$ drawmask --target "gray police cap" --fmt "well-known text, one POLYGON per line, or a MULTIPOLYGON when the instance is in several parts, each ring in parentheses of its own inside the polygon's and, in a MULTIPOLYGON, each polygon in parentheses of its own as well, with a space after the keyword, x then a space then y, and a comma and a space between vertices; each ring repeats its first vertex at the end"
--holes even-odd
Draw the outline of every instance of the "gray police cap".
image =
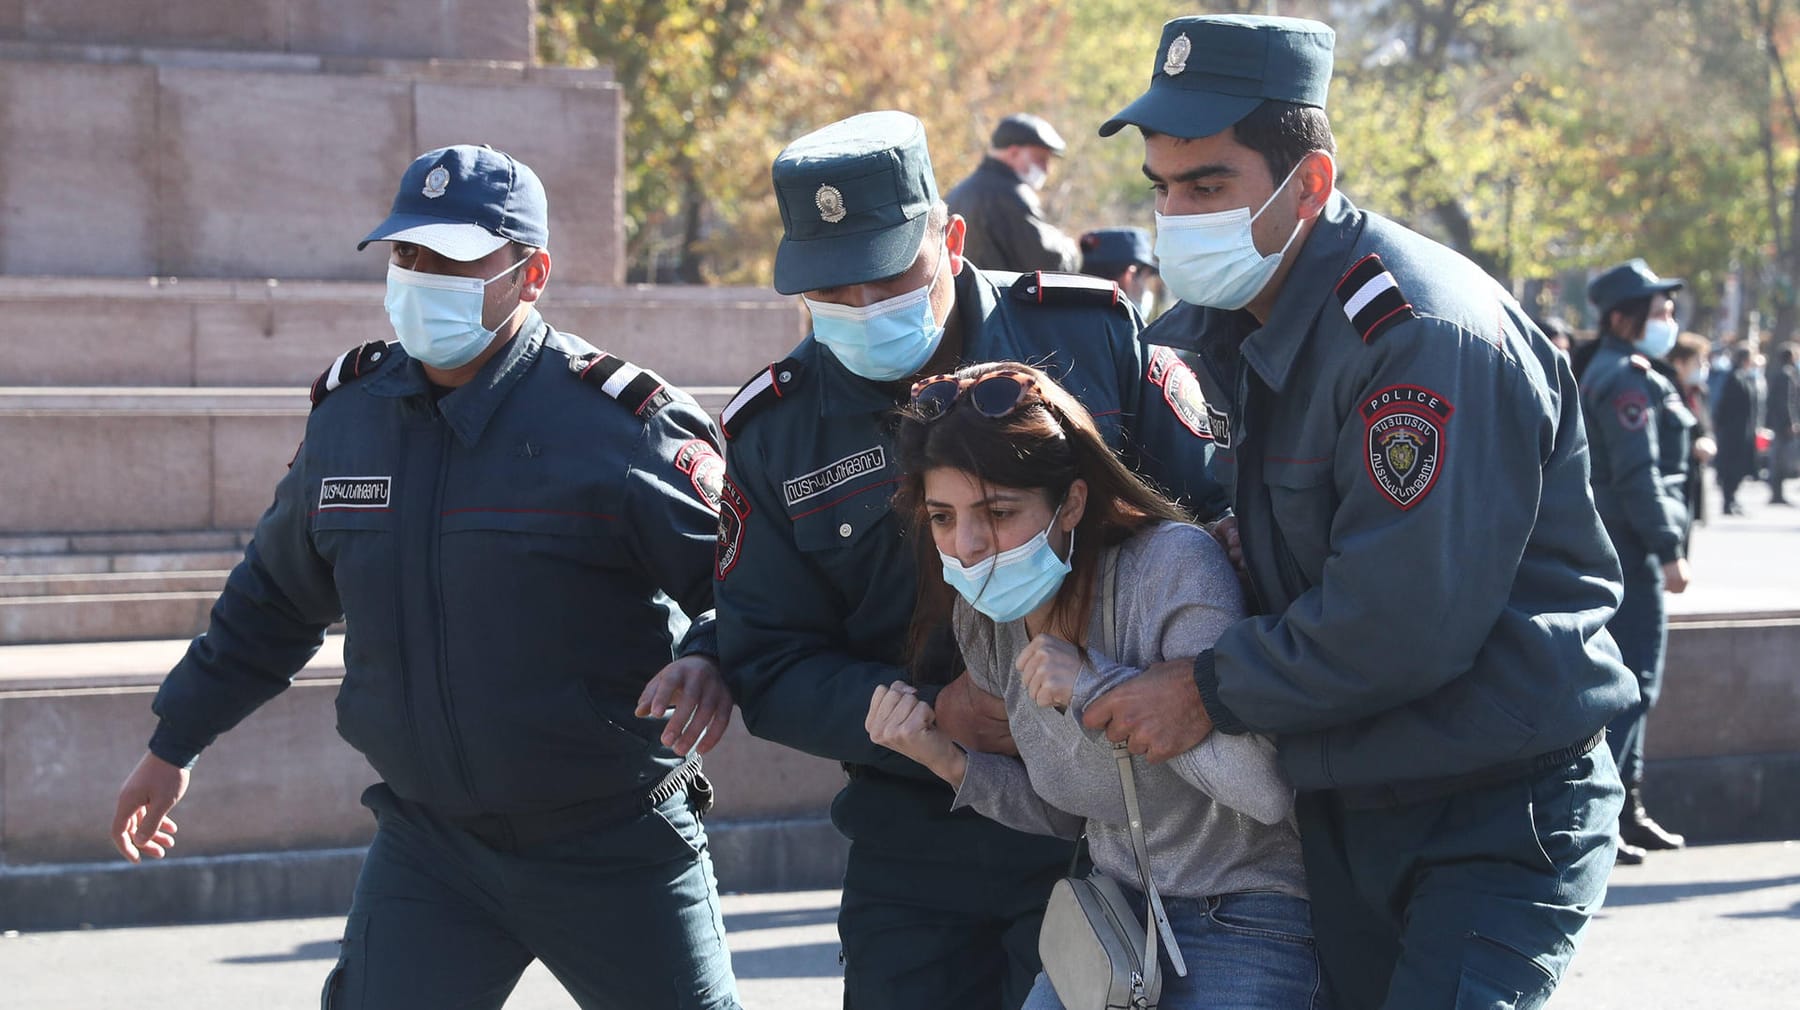
POLYGON ((861 114, 823 127, 792 142, 775 159, 771 172, 784 229, 775 260, 774 288, 782 294, 791 294, 883 279, 904 272, 917 257, 938 192, 928 154, 924 126, 915 116, 895 110, 861 114))
POLYGON ((1017 113, 1002 119, 991 136, 990 146, 995 149, 1018 145, 1043 147, 1058 155, 1064 154, 1066 143, 1057 131, 1044 118, 1024 113, 1017 113))
POLYGON ((1333 65, 1334 31, 1325 24, 1307 19, 1238 15, 1181 17, 1165 23, 1149 89, 1099 128, 1100 136, 1110 136, 1128 125, 1184 139, 1212 136, 1232 126, 1267 99, 1324 109, 1333 65))
POLYGON ((1654 294, 1670 292, 1684 288, 1684 281, 1676 278, 1659 278, 1642 258, 1635 258, 1608 270, 1591 280, 1586 290, 1590 301, 1603 313, 1625 301, 1654 294))

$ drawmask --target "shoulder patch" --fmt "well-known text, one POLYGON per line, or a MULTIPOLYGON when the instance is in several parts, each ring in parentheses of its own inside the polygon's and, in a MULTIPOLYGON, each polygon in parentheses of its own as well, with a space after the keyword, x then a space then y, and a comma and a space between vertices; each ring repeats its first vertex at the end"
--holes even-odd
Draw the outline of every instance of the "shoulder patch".
POLYGON ((1366 429, 1365 463, 1370 480, 1384 496, 1403 511, 1411 509, 1430 492, 1447 457, 1447 424, 1455 408, 1437 393, 1419 386, 1398 385, 1386 387, 1364 398, 1359 407, 1366 429))
POLYGON ((579 378, 597 385, 601 391, 617 400, 641 420, 647 420, 673 399, 660 375, 603 352, 598 352, 569 359, 569 370, 579 378))
POLYGON ((751 510, 748 501, 727 476, 722 482, 721 491, 718 533, 715 556, 715 577, 722 582, 739 561, 743 549, 746 522, 751 510))
POLYGON ((712 443, 703 439, 692 439, 683 443, 677 450, 673 463, 681 473, 688 476, 698 498, 716 514, 720 509, 725 470, 725 462, 712 443))
POLYGON ((737 391, 720 413, 720 427, 727 441, 732 440, 750 418, 784 396, 784 389, 792 383, 800 371, 798 362, 791 358, 771 364, 755 375, 737 391))
POLYGON ((1407 319, 1417 318, 1416 312, 1400 291, 1396 279, 1387 270, 1377 254, 1371 253, 1357 262, 1336 285, 1336 293, 1352 326, 1367 345, 1391 327, 1407 319))
POLYGON ((1611 405, 1621 427, 1628 431, 1637 431, 1646 428, 1650 413, 1650 404, 1648 395, 1641 390, 1633 389, 1622 392, 1613 399, 1611 405))
POLYGON ((371 373, 390 357, 388 344, 377 339, 345 352, 311 384, 309 395, 311 407, 315 409, 326 397, 346 383, 371 373))
POLYGON ((1022 274, 1007 288, 1013 298, 1030 303, 1115 307, 1123 302, 1117 284, 1107 279, 1088 275, 1048 271, 1036 271, 1022 274))
POLYGON ((1199 438, 1210 440, 1214 438, 1207 404, 1201 391, 1198 380, 1188 365, 1179 358, 1171 348, 1158 345, 1152 352, 1146 377, 1149 382, 1162 390, 1165 401, 1181 424, 1199 438))

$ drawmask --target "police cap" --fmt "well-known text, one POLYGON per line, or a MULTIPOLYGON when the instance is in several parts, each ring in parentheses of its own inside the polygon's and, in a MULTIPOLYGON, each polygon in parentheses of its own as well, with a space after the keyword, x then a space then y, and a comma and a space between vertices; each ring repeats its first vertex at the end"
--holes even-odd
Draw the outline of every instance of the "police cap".
POLYGON ((1078 239, 1083 256, 1082 273, 1109 278, 1118 277, 1128 266, 1139 265, 1155 268, 1156 263, 1151 236, 1146 229, 1133 227, 1095 229, 1085 233, 1078 239))
POLYGON ((1002 119, 993 132, 989 146, 998 149, 1013 146, 1034 146, 1046 148, 1056 155, 1063 155, 1066 146, 1065 141, 1049 123, 1040 117, 1025 113, 1017 113, 1002 119))
POLYGON ((779 153, 771 170, 784 230, 775 261, 774 288, 785 295, 883 279, 904 272, 918 256, 927 227, 929 210, 939 199, 922 124, 915 116, 894 110, 861 114, 829 125, 797 139, 779 153))
POLYGON ((1642 258, 1635 258, 1607 270, 1589 282, 1587 289, 1588 298, 1603 314, 1623 302, 1653 294, 1670 292, 1684 288, 1684 281, 1676 278, 1659 278, 1642 258))
POLYGON ((1165 23, 1148 90, 1100 127, 1100 136, 1110 136, 1128 125, 1183 139, 1212 136, 1233 125, 1267 99, 1324 109, 1333 62, 1334 30, 1319 22, 1306 19, 1241 15, 1180 17, 1165 23))
POLYGON ((489 255, 510 241, 540 249, 548 245, 547 198, 542 182, 527 165, 488 146, 458 145, 429 151, 414 160, 403 175, 388 217, 358 244, 359 251, 374 241, 407 242, 423 246, 453 260, 470 261, 489 255))

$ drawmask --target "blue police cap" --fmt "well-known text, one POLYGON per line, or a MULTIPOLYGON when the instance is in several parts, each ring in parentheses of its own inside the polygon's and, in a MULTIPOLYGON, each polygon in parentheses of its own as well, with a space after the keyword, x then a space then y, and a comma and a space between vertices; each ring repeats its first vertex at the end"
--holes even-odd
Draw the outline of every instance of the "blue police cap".
POLYGON ((1588 298, 1603 314, 1620 303, 1639 297, 1678 290, 1684 287, 1684 281, 1676 278, 1659 278, 1642 258, 1635 258, 1607 270, 1589 282, 1587 289, 1588 298))
POLYGON ((883 279, 903 272, 916 260, 938 192, 928 154, 924 126, 915 116, 895 110, 860 114, 811 132, 788 145, 773 162, 772 177, 784 229, 775 260, 774 288, 782 294, 791 294, 883 279))
POLYGON ((1151 234, 1144 228, 1123 227, 1091 230, 1083 234, 1078 241, 1083 255, 1082 272, 1113 279, 1131 265, 1156 266, 1151 234))
POLYGON ((485 146, 459 145, 429 151, 415 159, 404 173, 388 217, 358 244, 359 251, 373 241, 398 241, 421 245, 453 260, 468 261, 482 258, 511 241, 542 249, 548 245, 547 198, 542 183, 529 167, 504 153, 485 146))
POLYGON ((1267 99, 1324 109, 1333 62, 1334 30, 1319 22, 1306 19, 1241 15, 1182 17, 1165 23, 1149 89, 1099 128, 1100 136, 1110 136, 1128 124, 1173 137, 1188 139, 1212 136, 1233 125, 1267 99))
POLYGON ((1065 151, 1066 143, 1057 131, 1043 118, 1027 113, 1015 113, 1001 120, 991 135, 990 146, 996 149, 1019 145, 1044 147, 1059 157, 1065 151))

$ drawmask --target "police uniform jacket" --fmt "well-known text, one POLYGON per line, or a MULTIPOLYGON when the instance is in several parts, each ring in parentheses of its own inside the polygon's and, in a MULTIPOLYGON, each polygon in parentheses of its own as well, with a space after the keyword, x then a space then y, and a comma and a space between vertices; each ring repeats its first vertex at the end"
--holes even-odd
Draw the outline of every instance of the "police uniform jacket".
POLYGON ((1680 557, 1688 523, 1686 486, 1691 430, 1695 423, 1676 386, 1654 368, 1651 361, 1614 336, 1603 337, 1593 359, 1581 377, 1584 415, 1592 456, 1593 495, 1599 513, 1621 556, 1651 554, 1666 563, 1680 557))
POLYGON ((692 400, 654 377, 550 328, 533 312, 520 332, 471 382, 437 398, 421 367, 397 345, 371 344, 342 358, 317 386, 303 444, 212 613, 210 624, 163 683, 153 705, 161 720, 150 749, 179 765, 284 688, 317 649, 328 624, 346 618, 345 677, 336 701, 339 732, 400 796, 450 815, 530 813, 647 790, 678 758, 657 741, 664 724, 632 717, 638 692, 676 652, 713 654, 711 561, 722 467, 713 424, 692 400), (575 374, 590 364, 612 375, 606 387, 575 374))
POLYGON ((1215 424, 1215 471, 1231 488, 1257 614, 1231 628, 1195 664, 1196 683, 1218 730, 1278 734, 1285 769, 1300 790, 1381 785, 1482 773, 1587 741, 1636 695, 1604 626, 1621 599, 1620 568, 1589 497, 1587 444, 1575 384, 1567 364, 1497 285, 1465 258, 1380 217, 1334 194, 1301 251, 1266 326, 1249 314, 1178 306, 1147 331, 1145 341, 1193 347, 1208 404, 1229 416, 1215 424))
MULTIPOLYGON (((755 734, 813 754, 942 787, 929 770, 870 741, 864 724, 874 688, 907 677, 902 665, 918 576, 910 542, 902 539, 903 521, 889 506, 900 476, 893 446, 893 413, 899 402, 891 387, 858 378, 808 336, 791 355, 748 384, 723 415, 728 476, 722 499, 717 592, 722 665, 746 725, 755 734)), ((1152 356, 1137 340, 1138 318, 1111 282, 1079 276, 1021 278, 966 269, 955 280, 965 361, 1011 360, 1040 363, 1088 407, 1109 443, 1124 450, 1127 464, 1160 484, 1203 519, 1215 516, 1225 507, 1223 493, 1206 474, 1211 445, 1192 374, 1167 348, 1152 356)))
POLYGON ((1079 271, 1082 260, 1078 242, 1044 219, 1038 194, 1005 163, 987 156, 973 173, 948 192, 944 198, 951 212, 963 216, 967 222, 966 257, 976 266, 992 270, 1019 271, 1079 271))

